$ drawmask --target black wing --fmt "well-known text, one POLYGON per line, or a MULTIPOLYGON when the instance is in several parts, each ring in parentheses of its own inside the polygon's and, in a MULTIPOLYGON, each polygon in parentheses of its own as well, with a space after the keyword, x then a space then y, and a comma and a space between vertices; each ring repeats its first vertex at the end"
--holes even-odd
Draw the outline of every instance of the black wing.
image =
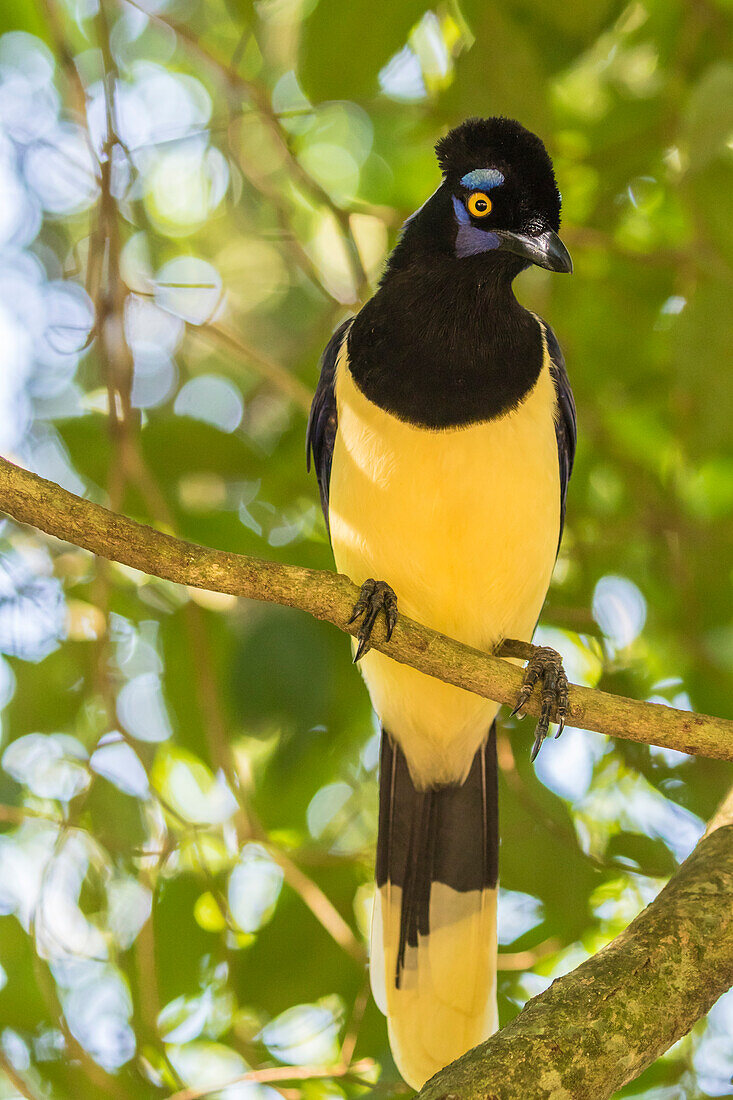
POLYGON ((561 492, 560 509, 560 541, 562 537, 565 516, 568 485, 573 466, 576 448, 577 430, 576 409, 563 355, 552 329, 543 321, 548 350, 551 361, 551 372, 557 396, 558 410, 556 421, 556 433, 559 463, 561 492))
POLYGON ((332 459, 338 424, 335 391, 335 374, 338 355, 353 318, 349 318, 340 325, 331 338, 321 358, 321 373, 311 407, 306 434, 306 455, 307 469, 310 470, 312 455, 319 487, 321 503, 327 529, 329 528, 329 488, 332 459))

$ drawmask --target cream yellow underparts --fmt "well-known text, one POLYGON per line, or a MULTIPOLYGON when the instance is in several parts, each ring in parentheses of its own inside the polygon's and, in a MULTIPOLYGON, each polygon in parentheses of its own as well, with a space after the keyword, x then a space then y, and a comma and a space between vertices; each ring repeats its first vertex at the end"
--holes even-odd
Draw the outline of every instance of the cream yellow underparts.
POLYGON ((375 1001, 388 1019, 390 1045, 401 1076, 416 1090, 442 1067, 487 1038, 498 1026, 496 1003, 496 889, 459 892, 442 883, 432 883, 430 903, 430 934, 418 937, 417 947, 407 946, 399 989, 394 982, 399 936, 401 889, 388 884, 376 892, 372 922, 371 981, 375 1001))
MULTIPOLYGON (((538 381, 517 409, 498 419, 458 429, 429 430, 409 425, 371 403, 357 387, 351 375, 344 343, 335 372, 338 425, 331 475, 329 520, 336 567, 358 584, 370 577, 390 583, 397 596, 399 609, 411 618, 475 647, 490 651, 503 636, 530 640, 545 597, 554 564, 559 536, 560 486, 555 426, 556 402, 547 349, 538 381)), ((372 650, 359 663, 378 717, 404 751, 414 783, 421 787, 464 779, 499 707, 495 703, 422 674, 372 650)))

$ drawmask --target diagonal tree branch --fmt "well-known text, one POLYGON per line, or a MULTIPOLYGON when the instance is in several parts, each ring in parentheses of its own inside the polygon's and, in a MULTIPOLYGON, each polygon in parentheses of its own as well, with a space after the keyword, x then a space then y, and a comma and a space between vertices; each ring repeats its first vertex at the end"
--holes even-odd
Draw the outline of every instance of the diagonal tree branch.
MULTIPOLYGON (((17 520, 104 557, 173 582, 298 608, 355 635, 357 627, 348 623, 357 594, 355 586, 343 575, 268 561, 209 548, 172 537, 81 498, 55 484, 0 458, 0 509, 17 520)), ((567 725, 709 757, 733 760, 733 721, 643 702, 572 685, 567 725)), ((383 623, 376 626, 372 645, 395 659, 449 683, 502 703, 514 705, 522 680, 521 671, 509 662, 468 647, 401 615, 391 641, 386 643, 383 623)), ((539 714, 539 701, 533 696, 526 708, 529 713, 539 714)))
POLYGON ((605 1100, 637 1076, 689 1030, 733 984, 733 800, 729 799, 700 843, 659 895, 612 943, 528 1003, 524 1010, 498 1033, 434 1076, 419 1093, 419 1100, 513 1100, 519 1097, 547 1100, 605 1100))
POLYGON ((128 4, 143 11, 146 16, 173 30, 180 41, 229 86, 246 99, 262 120, 283 156, 291 181, 317 204, 329 210, 340 228, 352 274, 357 300, 364 300, 369 288, 369 281, 351 223, 349 210, 340 206, 327 191, 303 166, 293 151, 287 130, 283 127, 277 114, 273 109, 267 91, 256 82, 241 75, 233 65, 229 64, 202 44, 199 37, 183 23, 149 11, 136 0, 125 0, 128 4))
POLYGON ((209 323, 202 326, 189 325, 189 330, 230 352, 234 352, 260 376, 294 403, 307 417, 313 397, 312 391, 284 366, 248 344, 224 323, 209 323))

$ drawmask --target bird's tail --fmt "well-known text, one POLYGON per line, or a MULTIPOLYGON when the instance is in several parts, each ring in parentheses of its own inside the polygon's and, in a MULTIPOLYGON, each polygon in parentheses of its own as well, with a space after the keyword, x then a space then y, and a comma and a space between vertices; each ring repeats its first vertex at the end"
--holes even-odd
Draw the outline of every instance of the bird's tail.
POLYGON ((477 753, 464 784, 419 791, 412 782, 404 755, 385 730, 382 735, 376 899, 372 921, 371 984, 376 1002, 388 1019, 390 1046, 403 1078, 417 1090, 437 1071, 489 1036, 496 1028, 496 907, 498 862, 497 777, 495 727, 477 753))

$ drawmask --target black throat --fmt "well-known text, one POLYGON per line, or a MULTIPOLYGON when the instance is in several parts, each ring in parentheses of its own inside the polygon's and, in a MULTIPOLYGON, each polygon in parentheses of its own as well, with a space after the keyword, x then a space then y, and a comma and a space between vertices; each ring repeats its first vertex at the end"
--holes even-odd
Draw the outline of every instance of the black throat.
MULTIPOLYGON (((426 221, 427 207, 434 204, 437 194, 406 227, 378 291, 355 318, 348 335, 349 366, 356 385, 370 401, 408 423, 435 430, 464 426, 500 417, 517 406, 537 381, 542 367, 543 349, 541 330, 536 318, 517 302, 510 283, 522 266, 513 258, 503 255, 456 257, 454 251, 455 228, 448 235, 426 221)), ((441 211, 440 229, 450 222, 441 211)))

